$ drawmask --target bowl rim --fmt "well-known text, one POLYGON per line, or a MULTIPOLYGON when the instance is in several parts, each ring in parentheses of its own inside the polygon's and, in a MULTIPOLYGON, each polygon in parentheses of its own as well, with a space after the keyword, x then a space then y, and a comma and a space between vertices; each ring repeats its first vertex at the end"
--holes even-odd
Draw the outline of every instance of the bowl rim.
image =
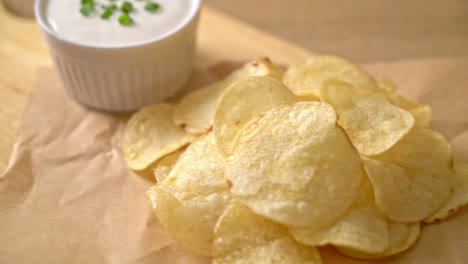
POLYGON ((178 26, 166 33, 150 39, 140 42, 133 44, 129 44, 113 46, 104 46, 88 44, 81 43, 76 41, 70 40, 62 36, 52 29, 46 20, 42 6, 46 4, 45 2, 51 0, 35 0, 34 5, 34 12, 35 18, 37 22, 44 31, 49 35, 60 41, 64 42, 71 45, 86 48, 96 49, 103 50, 110 50, 130 48, 136 48, 144 46, 158 42, 169 38, 176 34, 188 26, 197 16, 200 11, 202 3, 202 0, 188 0, 192 3, 191 8, 189 13, 182 22, 178 26))

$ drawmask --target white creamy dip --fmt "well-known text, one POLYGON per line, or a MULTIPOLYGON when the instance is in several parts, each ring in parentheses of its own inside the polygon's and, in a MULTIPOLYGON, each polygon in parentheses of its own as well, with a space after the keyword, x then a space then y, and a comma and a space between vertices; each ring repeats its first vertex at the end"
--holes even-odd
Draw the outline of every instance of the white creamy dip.
POLYGON ((102 6, 114 3, 120 7, 124 0, 111 1, 107 0, 95 0, 95 11, 92 16, 86 17, 80 14, 81 0, 48 0, 45 10, 45 16, 50 27, 63 38, 77 43, 102 47, 118 47, 139 44, 165 35, 171 32, 180 26, 188 19, 193 4, 191 0, 155 0, 160 6, 159 10, 154 13, 146 11, 144 7, 147 1, 140 1, 126 0, 133 4, 134 10, 130 13, 133 23, 127 26, 121 25, 118 20, 119 16, 123 14, 120 10, 115 11, 113 15, 108 19, 101 19, 100 16, 104 10, 102 6))

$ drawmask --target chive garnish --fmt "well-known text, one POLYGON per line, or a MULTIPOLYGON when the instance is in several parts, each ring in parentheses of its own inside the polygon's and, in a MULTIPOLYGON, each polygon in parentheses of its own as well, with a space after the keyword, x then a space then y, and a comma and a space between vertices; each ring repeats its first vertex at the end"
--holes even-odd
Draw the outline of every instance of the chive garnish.
POLYGON ((126 13, 128 13, 132 11, 133 10, 133 6, 132 3, 131 3, 127 1, 123 2, 121 6, 121 10, 126 13))
POLYGON ((101 17, 102 19, 106 19, 110 18, 111 15, 112 17, 113 12, 111 10, 107 9, 102 13, 101 17))
POLYGON ((81 5, 80 12, 85 16, 89 16, 94 12, 94 8, 95 4, 94 5, 94 0, 81 0, 81 5))
POLYGON ((112 4, 108 6, 107 6, 101 16, 102 19, 106 19, 110 18, 113 14, 116 9, 117 11, 117 7, 118 8, 116 4, 112 4))
MULTIPOLYGON (((100 14, 101 19, 109 19, 118 9, 122 12, 118 19, 119 23, 126 26, 134 23, 133 20, 129 14, 130 13, 135 11, 135 8, 131 2, 132 1, 125 1, 119 6, 114 3, 118 0, 107 0, 112 3, 108 5, 96 4, 94 0, 80 0, 81 4, 80 11, 82 15, 87 17, 91 16, 97 12, 101 13, 100 14), (99 11, 95 9, 98 7, 99 11)), ((151 0, 135 0, 133 1, 144 2, 144 9, 149 12, 156 13, 161 8, 160 4, 155 2, 151 0)))
POLYGON ((129 25, 133 23, 133 21, 129 15, 128 13, 124 13, 124 14, 120 16, 118 20, 121 25, 129 25))
POLYGON ((84 5, 83 3, 80 9, 80 12, 85 16, 90 16, 94 11, 94 4, 90 3, 85 3, 84 5))
POLYGON ((152 2, 147 2, 144 7, 146 11, 153 12, 153 13, 159 10, 160 6, 158 3, 152 2))

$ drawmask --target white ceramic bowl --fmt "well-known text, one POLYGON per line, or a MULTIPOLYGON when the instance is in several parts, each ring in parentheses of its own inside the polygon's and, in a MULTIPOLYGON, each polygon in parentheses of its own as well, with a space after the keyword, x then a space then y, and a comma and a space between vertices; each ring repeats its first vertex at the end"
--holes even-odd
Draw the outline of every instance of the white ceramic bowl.
POLYGON ((108 111, 131 111, 152 103, 162 101, 174 95, 184 84, 188 79, 192 71, 196 38, 196 31, 201 3, 201 0, 192 0, 191 10, 183 23, 174 30, 162 36, 134 45, 114 47, 105 47, 86 45, 67 40, 62 37, 53 30, 46 21, 45 12, 47 0, 35 0, 35 15, 46 39, 51 57, 68 93, 79 102, 91 108, 108 111))

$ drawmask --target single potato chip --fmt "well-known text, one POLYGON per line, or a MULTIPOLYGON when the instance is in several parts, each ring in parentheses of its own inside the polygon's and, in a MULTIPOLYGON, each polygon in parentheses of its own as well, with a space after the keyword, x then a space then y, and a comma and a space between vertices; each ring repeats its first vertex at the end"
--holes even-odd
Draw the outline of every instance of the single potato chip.
POLYGON ((212 130, 213 126, 213 122, 216 104, 221 95, 230 85, 243 78, 250 76, 270 76, 281 80, 282 76, 282 71, 267 58, 262 58, 259 60, 253 61, 246 64, 241 68, 233 72, 224 79, 201 89, 193 92, 185 96, 176 107, 173 116, 173 120, 176 125, 183 128, 187 132, 194 135, 199 135, 204 134, 212 130))
POLYGON ((242 204, 237 202, 230 205, 219 219, 215 229, 215 238, 213 256, 214 257, 213 264, 317 264, 322 263, 318 250, 315 248, 302 245, 294 240, 290 237, 286 228, 263 217, 255 214, 247 207, 242 204))
POLYGON ((385 217, 378 212, 375 204, 372 186, 367 177, 362 177, 362 182, 355 200, 346 213, 331 224, 322 228, 311 228, 295 227, 289 228, 292 236, 301 243, 312 246, 318 246, 331 245, 343 247, 368 253, 379 253, 385 251, 389 246, 388 222, 385 217))
POLYGON ((453 190, 448 199, 445 203, 432 214, 428 218, 424 219, 424 222, 429 223, 433 222, 437 220, 441 220, 453 214, 460 208, 468 204, 468 161, 464 160, 462 156, 458 153, 454 153, 453 160, 453 167, 455 175, 454 179, 453 190))
POLYGON ((420 103, 420 102, 407 99, 399 94, 394 83, 387 79, 378 79, 377 81, 379 89, 384 92, 387 98, 392 104, 405 110, 412 114, 415 120, 415 127, 425 128, 429 127, 432 116, 432 110, 430 106, 420 103))
POLYGON ((123 144, 123 153, 128 166, 133 170, 141 171, 147 168, 164 156, 190 143, 194 138, 186 133, 172 122, 172 114, 174 109, 174 105, 166 103, 149 105, 141 109, 130 118, 124 131, 123 144))
POLYGON ((178 150, 174 152, 167 155, 158 161, 155 168, 153 170, 154 176, 157 182, 160 182, 164 180, 168 176, 179 157, 185 150, 178 150))
POLYGON ((213 237, 215 224, 227 205, 229 204, 231 197, 227 183, 224 177, 224 163, 215 146, 213 135, 210 134, 191 144, 179 158, 168 177, 154 187, 147 193, 156 214, 160 222, 171 235, 184 247, 200 255, 210 256, 212 252, 213 237))
POLYGON ((399 142, 386 152, 374 157, 362 157, 364 167, 374 188, 376 203, 380 212, 384 214, 391 220, 406 223, 419 221, 427 217, 443 204, 450 195, 452 188, 453 171, 451 166, 452 150, 448 141, 440 134, 429 129, 421 128, 415 128, 399 142))
POLYGON ((377 155, 389 149, 411 130, 414 124, 414 119, 412 115, 406 111, 389 103, 385 97, 379 93, 371 94, 366 91, 362 91, 351 85, 337 80, 330 80, 322 87, 321 92, 322 99, 333 106, 338 116, 338 124, 344 129, 350 140, 359 153, 363 155, 370 156, 377 155))
POLYGON ((372 254, 363 251, 359 251, 354 249, 341 247, 337 247, 338 251, 347 256, 356 258, 365 259, 373 259, 386 257, 394 255, 402 252, 413 246, 419 236, 420 232, 420 224, 419 222, 407 224, 394 222, 389 222, 388 226, 389 240, 389 246, 384 252, 372 254))
POLYGON ((359 156, 342 130, 336 126, 336 116, 332 107, 325 102, 298 102, 292 106, 284 105, 271 109, 260 117, 249 122, 239 133, 234 142, 233 155, 229 157, 229 165, 226 169, 226 177, 232 185, 231 192, 240 199, 256 213, 289 226, 317 227, 326 225, 343 215, 354 199, 361 180, 362 171, 359 156))
POLYGON ((350 84, 359 89, 365 90, 374 91, 376 85, 373 79, 358 67, 346 60, 335 56, 325 55, 319 55, 308 58, 304 61, 290 67, 285 73, 283 79, 284 84, 289 87, 296 96, 302 99, 309 100, 321 100, 321 89, 327 81, 332 79, 342 81, 350 84))
POLYGON ((252 61, 248 63, 245 67, 247 68, 248 72, 247 76, 269 76, 281 82, 282 82, 284 73, 284 70, 277 65, 272 62, 268 57, 262 57, 257 60, 252 61))
POLYGON ((232 153, 232 142, 238 133, 245 125, 249 121, 264 112, 276 106, 284 104, 291 104, 297 101, 295 97, 288 88, 278 81, 272 78, 264 76, 249 77, 234 84, 227 89, 220 98, 217 104, 214 120, 214 133, 217 145, 221 153, 227 156, 232 153))

